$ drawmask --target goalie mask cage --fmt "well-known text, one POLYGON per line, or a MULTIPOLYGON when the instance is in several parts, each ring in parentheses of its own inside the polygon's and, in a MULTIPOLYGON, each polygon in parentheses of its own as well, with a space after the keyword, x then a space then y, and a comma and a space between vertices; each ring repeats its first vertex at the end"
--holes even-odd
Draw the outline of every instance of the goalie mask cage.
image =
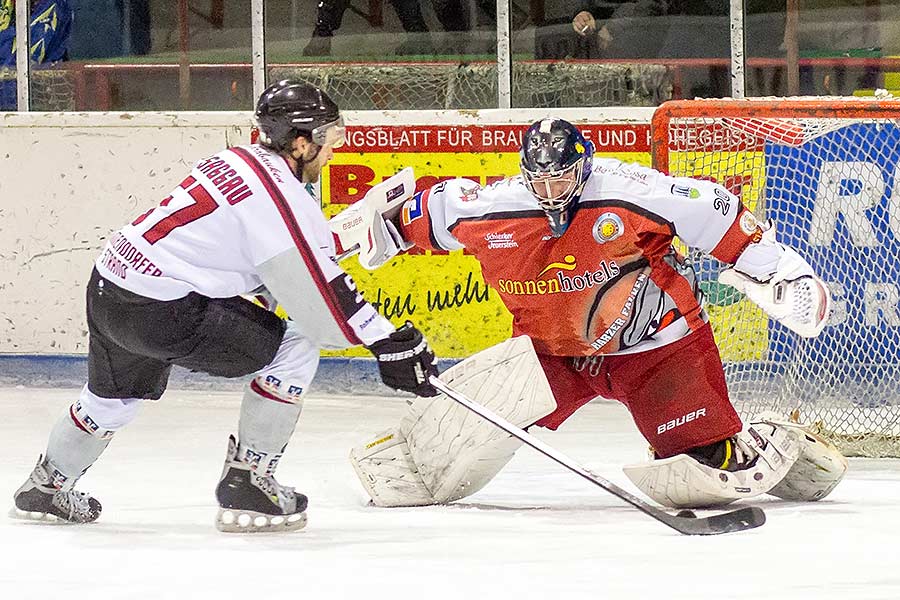
POLYGON ((745 419, 767 409, 811 423, 849 456, 900 457, 900 189, 900 101, 868 99, 782 99, 668 101, 656 110, 652 122, 653 166, 669 174, 717 181, 739 197, 759 217, 776 221, 779 240, 795 248, 830 286, 835 306, 822 335, 805 340, 787 331, 732 288, 718 284, 716 278, 724 264, 692 250, 735 407, 745 419))

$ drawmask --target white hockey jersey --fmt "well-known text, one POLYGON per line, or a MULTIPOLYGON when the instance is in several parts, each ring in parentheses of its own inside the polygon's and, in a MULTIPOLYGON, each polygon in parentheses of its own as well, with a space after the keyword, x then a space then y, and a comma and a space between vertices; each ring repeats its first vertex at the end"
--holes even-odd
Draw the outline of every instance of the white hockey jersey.
POLYGON ((184 181, 162 202, 111 236, 95 264, 100 274, 124 289, 157 300, 174 300, 193 292, 216 298, 243 295, 264 284, 308 338, 321 347, 336 348, 372 343, 394 332, 394 326, 361 297, 352 280, 335 262, 335 243, 317 201, 294 176, 284 158, 258 145, 231 148, 199 162, 184 181))

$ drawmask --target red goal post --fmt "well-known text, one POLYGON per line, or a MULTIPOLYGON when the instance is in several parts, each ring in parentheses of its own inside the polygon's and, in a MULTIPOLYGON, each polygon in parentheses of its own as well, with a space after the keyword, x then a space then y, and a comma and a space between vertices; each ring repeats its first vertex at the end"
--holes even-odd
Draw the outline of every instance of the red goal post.
POLYGON ((716 180, 738 196, 760 217, 776 221, 779 239, 797 249, 830 285, 836 304, 824 333, 813 340, 800 339, 766 317, 758 308, 715 278, 722 265, 710 257, 692 251, 735 405, 744 417, 769 409, 814 424, 849 455, 900 456, 900 100, 868 98, 774 98, 745 100, 699 100, 666 102, 655 111, 651 126, 653 165, 671 175, 716 180))

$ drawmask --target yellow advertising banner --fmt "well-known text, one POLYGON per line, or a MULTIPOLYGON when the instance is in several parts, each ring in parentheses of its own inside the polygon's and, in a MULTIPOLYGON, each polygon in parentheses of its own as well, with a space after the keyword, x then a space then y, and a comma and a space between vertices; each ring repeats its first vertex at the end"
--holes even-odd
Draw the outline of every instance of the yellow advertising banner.
MULTIPOLYGON (((323 212, 330 218, 361 198, 373 186, 406 167, 413 167, 418 191, 444 180, 462 176, 484 185, 519 173, 519 148, 526 125, 500 125, 357 126, 348 129, 347 144, 339 149, 323 173, 320 190, 323 212)), ((425 334, 440 358, 463 358, 510 337, 512 318, 493 289, 485 283, 477 260, 461 251, 441 254, 414 250, 414 254, 401 255, 374 272, 366 271, 352 257, 341 264, 352 276, 368 301, 397 325, 411 319, 425 334)), ((768 341, 767 318, 756 306, 708 276, 701 283, 708 300, 707 309, 725 362, 761 359, 768 341), (737 340, 728 334, 739 328, 746 332, 748 325, 758 334, 737 340)), ((717 181, 739 197, 753 210, 762 199, 758 197, 765 171, 762 151, 728 152, 712 147, 695 156, 683 152, 669 157, 680 165, 679 175, 717 181)), ((587 139, 595 143, 596 155, 647 165, 651 164, 649 124, 578 124, 587 139)), ((367 356, 365 349, 356 348, 325 355, 367 356)))
MULTIPOLYGON (((338 151, 323 175, 321 186, 323 209, 327 217, 335 215, 348 205, 362 198, 370 187, 408 166, 415 170, 418 191, 445 179, 463 177, 484 184, 519 173, 519 145, 527 125, 518 125, 441 125, 398 127, 367 126, 350 128, 347 144, 338 151)), ((461 358, 507 339, 511 332, 512 319, 494 290, 484 282, 478 262, 461 251, 442 255, 427 253, 399 256, 375 272, 364 271, 355 259, 347 259, 341 264, 353 277, 367 300, 397 325, 410 319, 424 332, 439 358, 461 358)), ((619 124, 615 125, 579 125, 586 137, 595 143, 598 155, 649 165, 649 125, 619 124)), ((333 355, 368 355, 364 349, 327 353, 333 355)))
MULTIPOLYGON (((768 341, 768 317, 760 308, 730 287, 720 284, 714 279, 703 279, 701 274, 701 286, 706 297, 706 307, 723 362, 731 362, 764 359, 768 341), (736 331, 746 332, 741 338, 731 334, 736 331)), ((732 151, 711 147, 695 152, 674 152, 670 154, 670 165, 678 165, 677 171, 680 176, 716 181, 738 197, 752 210, 760 214, 761 195, 765 187, 765 154, 759 147, 744 151, 732 151)), ((710 273, 698 265, 700 273, 710 273)), ((678 248, 685 254, 687 249, 682 246, 678 248)))

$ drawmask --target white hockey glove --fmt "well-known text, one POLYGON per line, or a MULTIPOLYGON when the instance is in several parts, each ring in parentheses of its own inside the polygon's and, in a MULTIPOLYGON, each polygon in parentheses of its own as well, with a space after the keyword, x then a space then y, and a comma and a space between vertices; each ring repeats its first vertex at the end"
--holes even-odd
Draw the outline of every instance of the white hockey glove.
POLYGON ((338 238, 342 247, 350 253, 357 250, 359 263, 367 270, 374 270, 401 252, 408 250, 413 246, 403 238, 392 220, 398 213, 404 202, 413 195, 415 188, 415 179, 412 168, 407 167, 381 183, 372 187, 363 199, 349 207, 328 221, 329 227, 338 238))
POLYGON ((814 337, 822 331, 827 321, 831 306, 831 297, 829 289, 822 279, 815 275, 810 265, 794 249, 775 241, 775 225, 770 221, 769 226, 759 243, 750 244, 740 256, 732 268, 726 269, 719 274, 718 281, 743 293, 771 317, 802 337, 814 337))

